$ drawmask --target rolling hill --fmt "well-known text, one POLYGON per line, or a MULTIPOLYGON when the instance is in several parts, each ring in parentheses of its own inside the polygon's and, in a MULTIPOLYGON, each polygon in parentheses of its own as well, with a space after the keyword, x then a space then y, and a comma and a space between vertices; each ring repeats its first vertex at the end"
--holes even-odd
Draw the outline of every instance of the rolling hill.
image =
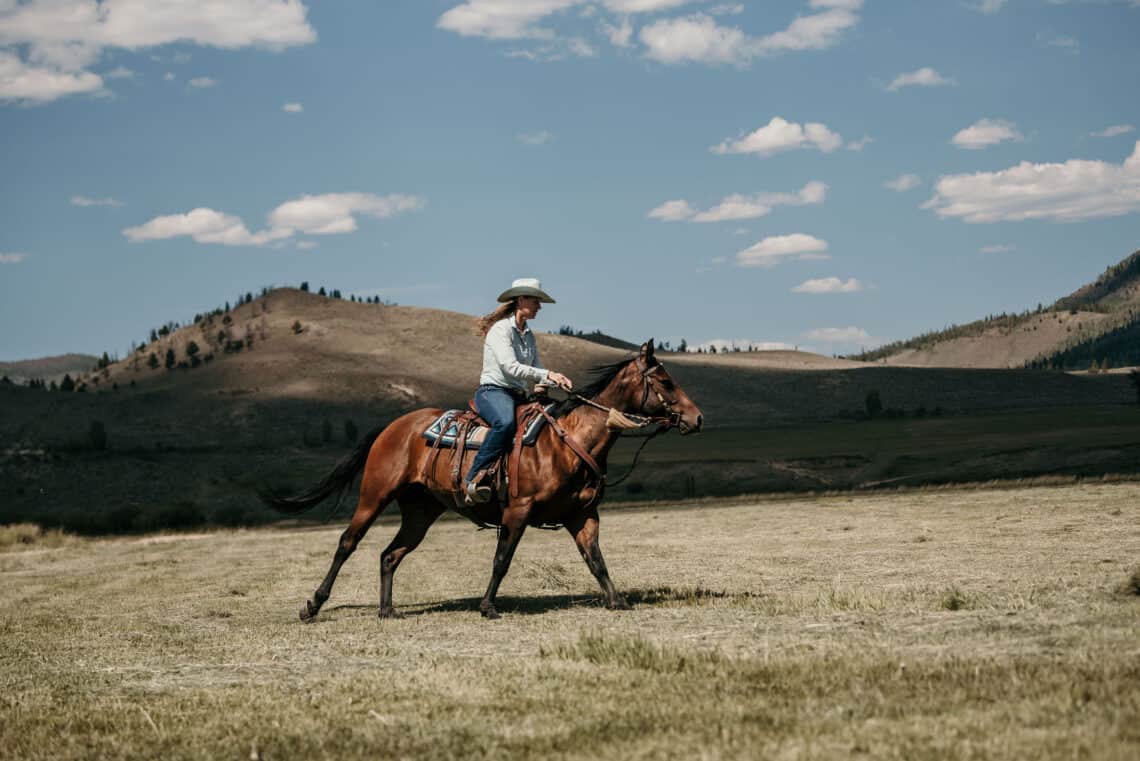
MULTIPOLYGON (((294 489, 323 475, 360 433, 419 406, 463 406, 475 389, 482 358, 472 316, 434 309, 363 303, 279 288, 233 308, 200 315, 188 326, 169 326, 137 352, 78 379, 82 392, 64 393, 0 383, 0 522, 29 521, 95 533, 203 525, 241 525, 271 518, 251 495, 263 483, 294 489)), ((705 435, 675 440, 658 450, 667 460, 647 463, 644 482, 631 483, 626 497, 649 498, 697 493, 715 494, 845 487, 902 476, 954 480, 960 472, 971 480, 1041 473, 1125 472, 1135 459, 1119 413, 1064 445, 1072 450, 1040 457, 1039 446, 1052 447, 1086 408, 1119 410, 1136 399, 1127 377, 1034 371, 903 367, 787 352, 659 355, 706 416, 705 435), (883 423, 859 424, 871 392, 882 404, 883 423), (994 455, 977 460, 983 438, 994 445, 994 455), (918 457, 919 450, 939 443, 937 454, 918 457), (792 432, 797 432, 794 456, 785 453, 792 432)), ((629 356, 628 352, 571 336, 539 333, 543 362, 584 384, 590 367, 629 356)))
POLYGON ((1140 363, 1137 353, 1126 351, 1131 341, 1140 336, 1140 250, 1109 268, 1093 282, 1083 286, 1049 306, 1013 315, 1003 314, 890 344, 851 358, 900 366, 984 368, 1018 368, 1089 369, 1094 364, 1121 367, 1140 363))

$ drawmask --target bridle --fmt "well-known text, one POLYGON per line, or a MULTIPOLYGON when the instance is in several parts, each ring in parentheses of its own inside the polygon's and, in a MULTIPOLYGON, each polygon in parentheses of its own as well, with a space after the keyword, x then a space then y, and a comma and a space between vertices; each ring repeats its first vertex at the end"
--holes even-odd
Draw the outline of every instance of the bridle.
POLYGON ((667 413, 664 424, 669 428, 680 428, 681 414, 673 410, 676 401, 665 398, 660 389, 661 382, 653 377, 658 369, 663 369, 663 365, 659 362, 653 365, 643 367, 641 358, 637 357, 635 361, 644 384, 644 392, 639 410, 646 418, 654 419, 646 413, 646 405, 648 401, 650 389, 655 394, 660 404, 667 413))
POLYGON ((680 427, 681 413, 674 411, 673 407, 678 402, 666 398, 659 389, 660 381, 653 377, 656 371, 663 368, 661 362, 651 366, 643 365, 641 358, 637 356, 634 360, 644 386, 641 403, 638 408, 638 413, 627 413, 599 403, 578 393, 569 393, 570 396, 587 405, 607 413, 615 413, 637 425, 633 427, 646 427, 650 425, 661 426, 654 434, 661 433, 671 429, 680 427), (650 415, 646 408, 651 390, 668 415, 664 416, 650 415))

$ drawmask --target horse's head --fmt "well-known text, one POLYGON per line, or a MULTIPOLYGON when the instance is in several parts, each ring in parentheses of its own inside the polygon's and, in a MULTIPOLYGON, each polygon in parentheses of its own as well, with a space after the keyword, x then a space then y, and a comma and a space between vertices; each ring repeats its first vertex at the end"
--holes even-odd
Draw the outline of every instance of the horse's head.
POLYGON ((640 347, 638 358, 630 362, 627 370, 633 377, 627 380, 628 393, 627 398, 631 411, 644 415, 656 417, 667 417, 680 431, 682 435, 699 432, 703 425, 703 417, 700 410, 674 380, 655 356, 653 339, 651 338, 640 347))

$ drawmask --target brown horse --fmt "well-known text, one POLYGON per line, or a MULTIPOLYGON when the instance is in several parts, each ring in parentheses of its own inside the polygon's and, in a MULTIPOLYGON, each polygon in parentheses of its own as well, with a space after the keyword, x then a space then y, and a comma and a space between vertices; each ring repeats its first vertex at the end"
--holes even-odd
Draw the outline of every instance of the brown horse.
MULTIPOLYGON (((611 581, 598 544, 599 522, 597 507, 602 492, 607 455, 621 432, 607 425, 607 407, 628 414, 666 418, 684 434, 701 430, 703 420, 699 409, 656 360, 651 338, 636 357, 595 369, 596 379, 576 397, 560 403, 534 445, 523 449, 518 473, 510 472, 512 496, 472 508, 481 522, 500 527, 490 582, 479 608, 484 618, 499 618, 494 600, 527 525, 563 525, 573 537, 584 560, 604 591, 607 608, 628 609, 629 605, 611 581), (586 465, 588 458, 597 462, 600 474, 586 465)), ((417 547, 432 524, 450 506, 456 506, 452 466, 446 453, 435 453, 421 434, 444 411, 430 408, 413 411, 374 431, 319 484, 298 497, 286 498, 263 493, 261 498, 274 509, 293 514, 308 510, 334 493, 343 493, 363 468, 359 501, 347 529, 341 535, 329 572, 300 613, 302 621, 314 618, 328 598, 339 570, 386 505, 396 499, 401 513, 400 529, 380 557, 380 617, 398 617, 392 603, 392 576, 403 558, 417 547)), ((469 463, 459 461, 460 473, 469 463)))

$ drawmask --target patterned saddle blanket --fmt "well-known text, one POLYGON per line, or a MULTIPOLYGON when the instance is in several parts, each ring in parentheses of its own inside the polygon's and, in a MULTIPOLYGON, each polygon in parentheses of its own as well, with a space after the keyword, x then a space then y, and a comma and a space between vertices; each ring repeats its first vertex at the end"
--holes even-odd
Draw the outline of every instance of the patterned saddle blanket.
MULTIPOLYGON (((452 409, 446 411, 433 421, 429 427, 421 434, 430 445, 440 438, 440 446, 447 448, 454 448, 459 431, 456 417, 465 411, 452 409)), ((524 446, 531 446, 535 443, 542 428, 546 423, 546 418, 542 415, 536 415, 525 430, 522 442, 524 446)), ((471 427, 466 438, 465 449, 479 449, 490 429, 481 425, 471 427)), ((544 407, 549 414, 555 405, 551 404, 544 407)))

